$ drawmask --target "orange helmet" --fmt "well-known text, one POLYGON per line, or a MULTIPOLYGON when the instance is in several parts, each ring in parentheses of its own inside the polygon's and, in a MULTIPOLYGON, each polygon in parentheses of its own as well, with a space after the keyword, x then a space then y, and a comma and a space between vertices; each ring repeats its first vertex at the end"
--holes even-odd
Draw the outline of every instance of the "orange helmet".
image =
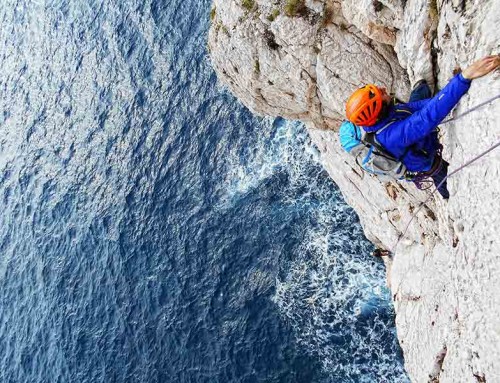
POLYGON ((348 120, 357 125, 364 126, 370 126, 376 124, 377 118, 381 111, 383 102, 380 90, 374 84, 369 84, 355 91, 348 100, 346 106, 346 115, 348 120))

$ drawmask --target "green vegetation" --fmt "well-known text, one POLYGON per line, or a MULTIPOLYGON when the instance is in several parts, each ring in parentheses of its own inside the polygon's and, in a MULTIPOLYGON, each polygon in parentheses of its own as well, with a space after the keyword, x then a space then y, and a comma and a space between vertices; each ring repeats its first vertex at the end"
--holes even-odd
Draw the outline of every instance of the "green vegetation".
POLYGON ((242 0, 242 1, 241 5, 246 9, 249 11, 250 11, 254 8, 255 4, 255 0, 242 0))
POLYGON ((210 16, 210 20, 213 21, 216 15, 216 7, 214 7, 211 9, 210 16))
POLYGON ((255 59, 254 68, 254 72, 258 74, 260 74, 260 64, 258 58, 256 61, 255 59))
POLYGON ((293 17, 307 14, 307 9, 305 5, 305 0, 287 0, 285 7, 285 12, 289 17, 293 17))
POLYGON ((432 20, 436 20, 439 16, 439 12, 437 2, 436 0, 431 0, 429 6, 429 15, 431 19, 432 20))
POLYGON ((280 13, 280 10, 278 9, 274 9, 271 14, 267 16, 267 20, 270 20, 268 21, 273 22, 277 17, 280 13))
POLYGON ((216 24, 215 29, 216 33, 220 32, 218 31, 221 30, 223 32, 228 36, 230 36, 230 34, 227 27, 221 22, 220 22, 216 24))

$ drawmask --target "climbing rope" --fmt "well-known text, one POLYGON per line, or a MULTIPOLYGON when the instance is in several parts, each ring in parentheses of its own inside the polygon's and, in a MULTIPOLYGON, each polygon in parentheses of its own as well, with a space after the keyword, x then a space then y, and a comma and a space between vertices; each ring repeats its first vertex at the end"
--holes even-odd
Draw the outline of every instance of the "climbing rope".
POLYGON ((439 125, 445 124, 452 121, 455 121, 472 112, 494 101, 499 98, 500 98, 500 94, 497 95, 475 106, 461 114, 446 120, 440 123, 442 124, 439 125))
MULTIPOLYGON (((496 148, 500 146, 500 141, 495 144, 486 150, 482 152, 456 169, 454 170, 445 177, 443 179, 431 193, 425 201, 421 203, 417 210, 413 214, 411 218, 405 228, 402 234, 399 235, 397 240, 395 244, 391 250, 391 253, 395 254, 395 251, 400 241, 406 234, 411 223, 423 206, 427 204, 427 203, 433 195, 443 184, 447 179, 462 170, 466 167, 483 157, 492 151, 496 148)), ((489 99, 482 103, 475 106, 461 114, 452 118, 443 121, 440 125, 453 121, 455 121, 464 116, 500 98, 500 93, 494 97, 489 99)))

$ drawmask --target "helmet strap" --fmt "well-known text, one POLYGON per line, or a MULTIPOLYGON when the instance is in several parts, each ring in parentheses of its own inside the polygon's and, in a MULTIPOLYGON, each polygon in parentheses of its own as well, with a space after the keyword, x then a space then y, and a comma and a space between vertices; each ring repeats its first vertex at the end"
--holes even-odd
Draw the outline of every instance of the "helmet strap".
POLYGON ((377 118, 377 122, 385 118, 388 114, 389 108, 390 110, 389 106, 393 105, 393 101, 392 98, 390 103, 384 102, 382 103, 382 107, 380 112, 377 118))

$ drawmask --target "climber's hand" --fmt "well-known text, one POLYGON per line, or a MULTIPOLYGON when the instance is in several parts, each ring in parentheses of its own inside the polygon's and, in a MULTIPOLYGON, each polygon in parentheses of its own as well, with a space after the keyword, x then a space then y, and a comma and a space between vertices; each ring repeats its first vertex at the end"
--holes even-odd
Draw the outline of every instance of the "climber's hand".
POLYGON ((468 67, 462 71, 462 76, 467 79, 473 80, 481 77, 491 72, 500 66, 500 55, 495 55, 493 56, 487 56, 475 62, 468 67))

